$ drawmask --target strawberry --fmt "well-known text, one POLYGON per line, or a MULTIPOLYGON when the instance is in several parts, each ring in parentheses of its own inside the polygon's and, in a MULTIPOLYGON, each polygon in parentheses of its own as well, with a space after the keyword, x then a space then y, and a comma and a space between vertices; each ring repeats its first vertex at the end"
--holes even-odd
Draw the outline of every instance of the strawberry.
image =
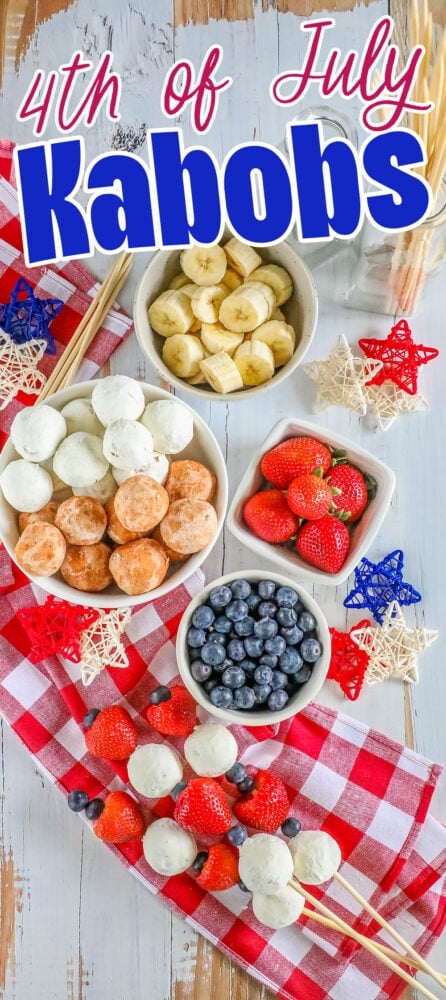
POLYGON ((235 802, 233 806, 234 815, 241 822, 265 833, 274 833, 288 816, 290 805, 286 788, 280 778, 267 771, 260 770, 254 779, 254 788, 235 802))
POLYGON ((208 851, 208 857, 204 864, 200 873, 197 878, 197 882, 201 888, 211 891, 219 891, 228 889, 237 884, 239 880, 238 863, 238 853, 235 848, 223 843, 218 843, 211 846, 208 851))
POLYGON ((117 705, 112 705, 105 708, 95 715, 93 722, 89 725, 89 719, 95 713, 88 713, 84 720, 84 725, 89 726, 85 734, 85 740, 88 751, 95 756, 108 760, 122 760, 128 758, 135 749, 137 742, 137 733, 135 725, 129 713, 123 708, 117 705))
POLYGON ((150 704, 146 713, 147 719, 158 732, 170 736, 186 736, 191 734, 197 723, 196 712, 196 703, 187 689, 179 685, 174 685, 170 690, 170 699, 157 704, 150 704))
POLYGON ((306 562, 328 573, 335 573, 339 571, 344 563, 349 549, 350 539, 348 530, 343 522, 336 517, 327 515, 319 520, 305 522, 301 528, 296 541, 297 552, 306 562))
POLYGON ((321 467, 325 475, 332 463, 332 457, 328 448, 316 439, 308 437, 296 437, 285 440, 263 456, 260 464, 263 476, 278 489, 286 489, 294 478, 313 472, 316 468, 321 467))
POLYGON ((174 819, 181 825, 194 834, 203 835, 219 835, 227 832, 232 825, 232 818, 227 798, 220 785, 213 778, 199 777, 190 780, 185 788, 179 795, 176 802, 174 813, 174 819))
POLYGON ((331 507, 333 498, 331 487, 328 482, 315 473, 309 473, 293 479, 288 488, 287 501, 291 510, 300 517, 311 520, 316 520, 326 515, 331 507))
POLYGON ((283 494, 278 489, 257 492, 245 504, 243 510, 243 516, 246 523, 256 536, 270 543, 279 543, 288 541, 296 532, 298 527, 298 519, 290 510, 283 494))
POLYGON ((119 791, 110 792, 105 800, 103 809, 99 817, 93 824, 93 831, 101 840, 113 843, 121 843, 141 838, 145 831, 146 825, 138 805, 134 799, 125 792, 119 791))
POLYGON ((352 523, 360 518, 367 504, 368 494, 366 482, 363 475, 359 470, 348 464, 339 464, 330 470, 326 481, 339 492, 333 498, 333 504, 336 510, 343 512, 343 519, 352 523))

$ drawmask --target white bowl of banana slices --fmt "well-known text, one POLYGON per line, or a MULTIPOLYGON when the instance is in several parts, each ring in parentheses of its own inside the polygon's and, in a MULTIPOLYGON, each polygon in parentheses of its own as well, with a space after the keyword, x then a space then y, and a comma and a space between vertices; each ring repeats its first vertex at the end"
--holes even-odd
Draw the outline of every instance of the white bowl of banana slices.
POLYGON ((153 257, 138 286, 134 304, 135 329, 141 349, 165 380, 196 395, 214 400, 240 399, 255 390, 265 389, 285 380, 303 360, 315 332, 318 312, 317 293, 309 270, 290 244, 284 243, 269 247, 254 248, 232 237, 212 247, 193 246, 181 251, 160 251, 153 257))

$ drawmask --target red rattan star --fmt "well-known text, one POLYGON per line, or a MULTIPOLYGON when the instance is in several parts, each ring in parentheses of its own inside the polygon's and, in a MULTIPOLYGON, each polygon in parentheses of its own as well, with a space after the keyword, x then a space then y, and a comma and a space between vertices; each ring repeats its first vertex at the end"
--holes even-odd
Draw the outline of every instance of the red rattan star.
POLYGON ((380 385, 389 380, 393 382, 402 390, 411 395, 415 395, 417 391, 418 368, 432 360, 438 356, 438 350, 418 344, 414 344, 409 326, 406 320, 402 320, 392 328, 391 332, 385 340, 364 338, 359 340, 359 346, 368 358, 383 361, 383 366, 378 373, 374 375, 367 385, 380 385))
POLYGON ((350 700, 354 701, 359 697, 369 660, 369 654, 358 647, 352 637, 352 631, 371 625, 367 619, 355 625, 349 632, 340 632, 330 627, 331 643, 331 660, 327 677, 337 682, 340 686, 343 692, 350 700))
POLYGON ((100 613, 95 609, 79 606, 74 606, 63 600, 58 600, 53 596, 49 596, 44 605, 24 608, 17 611, 17 617, 28 636, 32 647, 28 655, 31 662, 36 663, 40 662, 50 655, 59 653, 72 662, 77 663, 81 661, 80 646, 80 636, 83 631, 97 620, 100 613))

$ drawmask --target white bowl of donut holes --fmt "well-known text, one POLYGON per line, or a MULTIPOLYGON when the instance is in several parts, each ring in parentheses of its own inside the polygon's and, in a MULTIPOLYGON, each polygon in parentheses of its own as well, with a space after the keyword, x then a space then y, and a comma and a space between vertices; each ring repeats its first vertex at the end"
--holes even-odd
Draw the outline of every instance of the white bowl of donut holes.
POLYGON ((186 404, 157 387, 122 376, 110 377, 76 384, 58 392, 40 404, 23 409, 14 419, 10 436, 0 456, 0 537, 9 555, 24 573, 47 593, 71 602, 99 608, 131 607, 164 596, 186 580, 203 563, 216 542, 224 522, 228 497, 227 473, 220 447, 206 423, 186 404))

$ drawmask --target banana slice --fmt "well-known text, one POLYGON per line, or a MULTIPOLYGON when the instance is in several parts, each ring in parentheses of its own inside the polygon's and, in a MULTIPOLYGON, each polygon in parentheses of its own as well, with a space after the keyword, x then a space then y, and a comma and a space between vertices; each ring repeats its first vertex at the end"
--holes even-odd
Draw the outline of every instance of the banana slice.
POLYGON ((188 378, 196 376, 200 369, 200 363, 204 357, 204 350, 199 338, 189 334, 190 335, 175 335, 166 339, 163 349, 162 356, 165 363, 171 372, 181 378, 188 378))
POLYGON ((179 272, 172 280, 168 288, 172 290, 177 290, 186 285, 189 280, 187 276, 183 272, 179 272))
POLYGON ((190 328, 188 332, 188 333, 193 334, 198 333, 202 330, 201 329, 202 324, 200 320, 196 319, 190 328))
POLYGON ((238 348, 234 357, 234 362, 240 374, 245 386, 256 386, 264 383, 271 379, 274 374, 274 356, 272 350, 267 344, 260 340, 255 340, 252 338, 249 342, 245 342, 238 348))
POLYGON ((252 247, 245 244, 233 237, 226 244, 224 249, 230 268, 234 270, 243 277, 247 277, 254 269, 259 267, 262 263, 262 259, 258 253, 252 247))
POLYGON ((165 337, 170 337, 177 334, 185 334, 193 324, 194 320, 189 298, 180 290, 166 290, 152 303, 148 310, 149 321, 152 328, 156 332, 165 337))
POLYGON ((222 351, 226 352, 232 357, 237 349, 243 341, 244 337, 243 333, 238 334, 227 330, 220 322, 212 324, 203 323, 201 331, 201 341, 206 350, 211 354, 216 354, 222 351))
POLYGON ((258 327, 252 334, 252 341, 260 341, 267 344, 271 348, 274 358, 275 367, 280 367, 287 363, 293 355, 296 340, 294 328, 282 321, 273 319, 258 327))
POLYGON ((194 314, 202 323, 211 324, 216 323, 218 319, 219 309, 223 299, 230 294, 229 290, 222 282, 221 284, 202 287, 198 286, 194 286, 195 290, 191 300, 191 307, 194 314))
POLYGON ((251 277, 249 281, 245 281, 244 286, 245 288, 256 289, 263 295, 266 300, 268 307, 268 319, 270 319, 276 307, 276 299, 273 291, 269 285, 263 282, 251 281, 251 277))
POLYGON ((187 379, 187 383, 192 386, 199 385, 204 385, 208 384, 207 380, 203 372, 200 370, 197 375, 187 379))
POLYGON ((222 281, 226 271, 227 265, 227 260, 223 249, 218 245, 210 247, 204 247, 194 246, 187 249, 182 252, 180 260, 181 266, 185 274, 194 282, 198 285, 207 286, 215 285, 222 281))
POLYGON ((224 280, 224 284, 228 287, 230 291, 234 290, 242 284, 243 279, 236 271, 228 267, 225 273, 224 280))
POLYGON ((259 283, 254 287, 247 283, 241 286, 224 299, 220 307, 219 320, 231 333, 248 333, 269 319, 271 312, 263 290, 269 287, 259 283))
POLYGON ((190 302, 193 296, 197 290, 198 286, 195 283, 189 282, 181 287, 181 292, 189 297, 190 302))
POLYGON ((286 324, 286 319, 285 315, 281 309, 280 308, 276 308, 276 309, 273 313, 271 319, 284 321, 286 324))
POLYGON ((200 362, 200 368, 210 386, 218 393, 228 393, 243 388, 243 383, 242 378, 238 369, 227 352, 222 351, 200 362))
POLYGON ((277 304, 279 306, 289 299, 293 291, 293 284, 290 276, 284 268, 278 265, 271 264, 259 267, 249 275, 250 281, 258 281, 267 284, 273 291, 275 295, 277 304))

